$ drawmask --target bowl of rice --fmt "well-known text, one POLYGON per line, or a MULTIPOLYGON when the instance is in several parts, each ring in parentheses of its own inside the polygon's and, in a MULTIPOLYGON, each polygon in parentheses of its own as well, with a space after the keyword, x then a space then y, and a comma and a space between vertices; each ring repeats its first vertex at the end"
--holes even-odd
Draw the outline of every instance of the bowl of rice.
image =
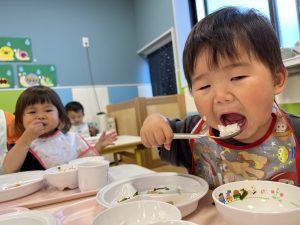
POLYGON ((65 188, 74 189, 78 187, 78 167, 77 165, 69 164, 63 164, 65 165, 61 165, 47 169, 44 174, 44 177, 48 184, 57 188, 60 190, 64 190, 65 188))

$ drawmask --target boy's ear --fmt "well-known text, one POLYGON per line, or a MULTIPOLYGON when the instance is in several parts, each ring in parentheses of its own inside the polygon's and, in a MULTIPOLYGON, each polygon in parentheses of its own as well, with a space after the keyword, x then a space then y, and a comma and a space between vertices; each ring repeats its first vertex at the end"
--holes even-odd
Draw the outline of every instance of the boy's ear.
POLYGON ((275 75, 274 88, 274 93, 275 95, 279 94, 284 90, 287 80, 288 74, 287 70, 283 67, 280 67, 277 71, 275 75))

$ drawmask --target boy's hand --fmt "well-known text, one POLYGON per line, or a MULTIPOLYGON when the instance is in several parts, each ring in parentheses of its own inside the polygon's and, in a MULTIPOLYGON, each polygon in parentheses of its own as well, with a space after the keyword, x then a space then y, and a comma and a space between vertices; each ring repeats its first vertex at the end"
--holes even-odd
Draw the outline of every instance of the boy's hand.
POLYGON ((26 128, 23 134, 22 133, 22 138, 24 142, 30 143, 37 138, 45 133, 45 128, 43 122, 39 120, 35 120, 29 124, 26 128))
POLYGON ((113 145, 115 140, 117 140, 117 136, 118 136, 117 132, 113 131, 114 132, 107 133, 104 131, 101 135, 99 139, 98 140, 97 145, 96 143, 95 147, 98 151, 99 152, 104 148, 109 145, 113 145))
POLYGON ((143 145, 149 148, 152 147, 160 145, 164 145, 164 147, 168 150, 170 150, 172 139, 173 141, 173 132, 166 118, 159 114, 152 114, 146 118, 141 129, 140 134, 143 145))

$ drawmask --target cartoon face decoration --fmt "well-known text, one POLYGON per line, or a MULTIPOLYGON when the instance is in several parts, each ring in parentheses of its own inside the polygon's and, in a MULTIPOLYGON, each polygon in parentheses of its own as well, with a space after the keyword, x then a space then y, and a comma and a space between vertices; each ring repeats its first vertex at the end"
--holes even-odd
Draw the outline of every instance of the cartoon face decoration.
POLYGON ((13 48, 11 48, 7 46, 4 46, 0 48, 0 60, 3 61, 10 61, 14 60, 14 53, 12 49, 13 48))
POLYGON ((277 152, 277 156, 278 160, 282 163, 284 163, 288 160, 289 154, 289 153, 288 149, 284 146, 280 146, 277 152))
POLYGON ((285 132, 287 129, 287 125, 282 119, 278 121, 276 125, 276 129, 275 127, 277 133, 285 132))

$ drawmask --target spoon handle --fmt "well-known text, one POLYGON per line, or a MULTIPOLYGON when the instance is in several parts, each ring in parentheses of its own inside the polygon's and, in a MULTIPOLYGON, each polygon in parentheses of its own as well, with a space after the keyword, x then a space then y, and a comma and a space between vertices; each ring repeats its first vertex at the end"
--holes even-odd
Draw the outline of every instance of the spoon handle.
POLYGON ((194 134, 178 133, 174 133, 174 135, 173 139, 195 139, 203 137, 205 137, 205 135, 194 134))

